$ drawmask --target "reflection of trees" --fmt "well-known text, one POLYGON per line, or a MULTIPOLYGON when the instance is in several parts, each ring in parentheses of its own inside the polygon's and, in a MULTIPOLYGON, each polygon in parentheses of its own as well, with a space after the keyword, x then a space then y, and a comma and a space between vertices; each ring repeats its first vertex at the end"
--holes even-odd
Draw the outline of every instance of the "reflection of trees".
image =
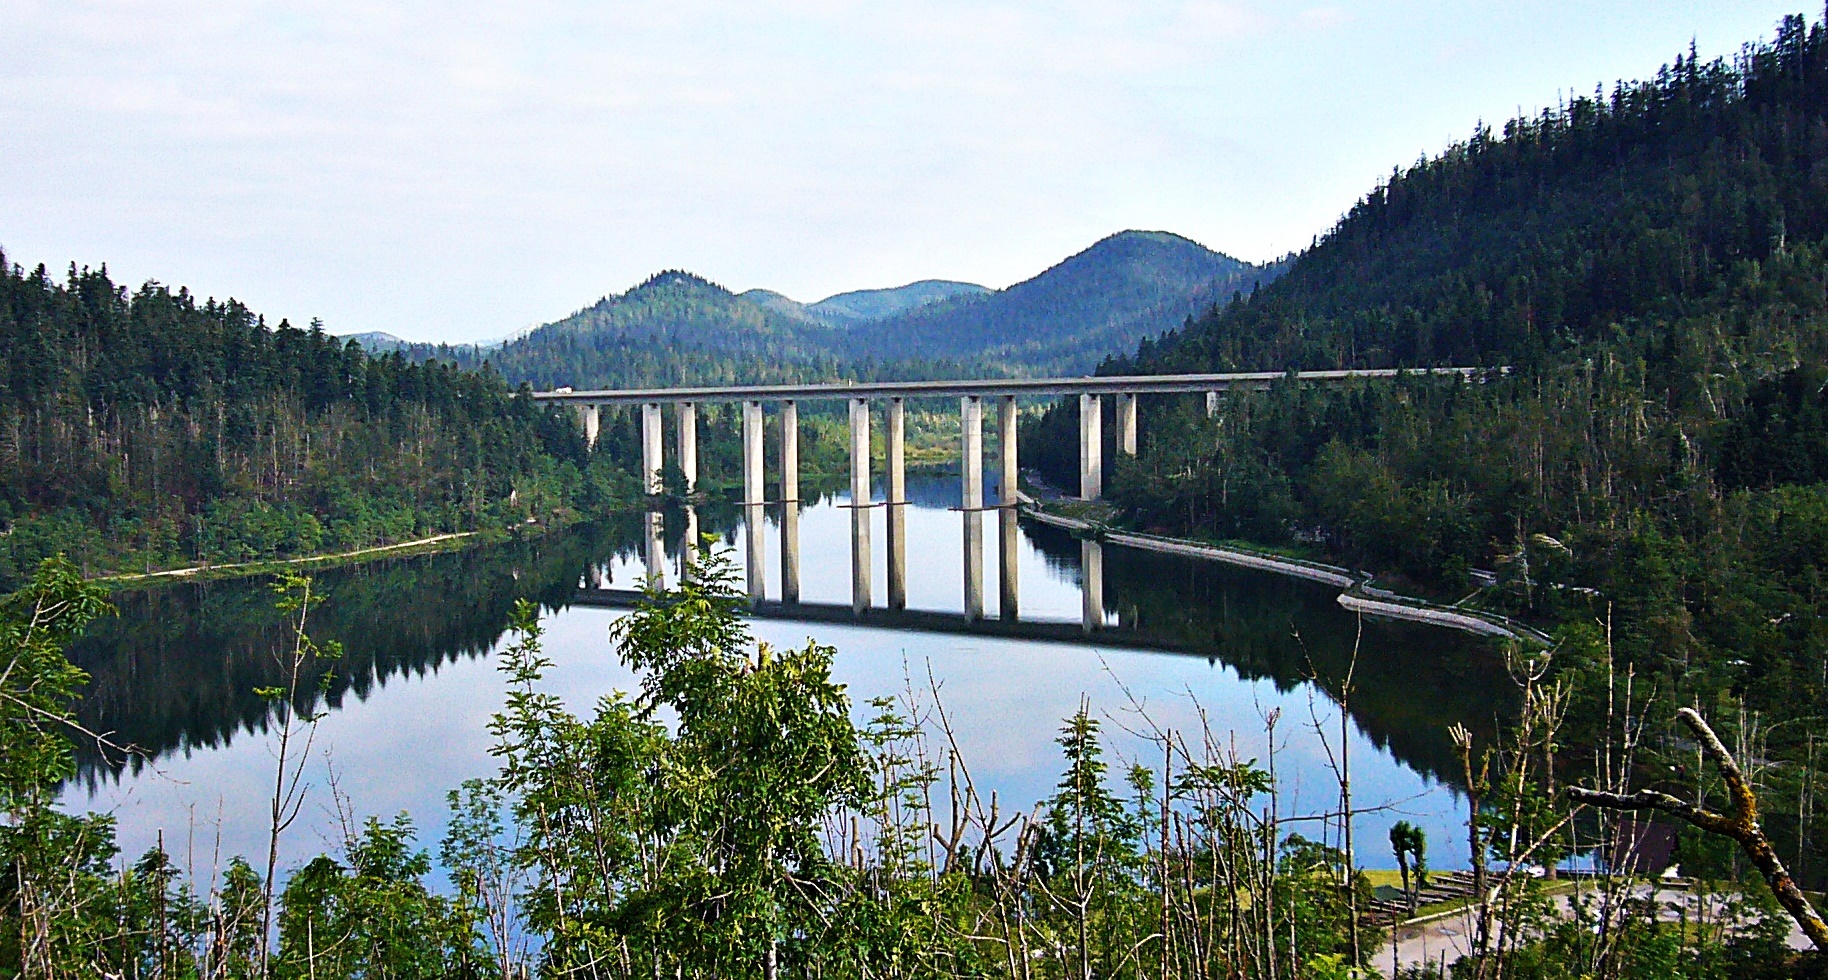
MULTIPOLYGON (((94 623, 70 655, 93 679, 77 711, 81 724, 157 756, 191 747, 223 745, 238 732, 262 730, 267 710, 253 689, 276 684, 279 667, 272 653, 285 639, 266 578, 178 585, 115 595, 121 615, 94 623)), ((315 576, 325 602, 312 613, 312 635, 344 645, 324 697, 333 708, 352 695, 360 700, 398 674, 434 671, 448 661, 485 654, 497 644, 516 598, 528 597, 551 609, 567 605, 586 567, 616 558, 639 560, 643 518, 631 512, 603 524, 531 541, 327 570, 315 576)), ((1248 679, 1268 679, 1285 691, 1307 681, 1311 666, 1324 680, 1343 677, 1354 641, 1356 619, 1336 606, 1333 591, 1290 579, 1119 547, 1105 550, 1106 605, 1119 614, 1121 629, 1145 633, 1148 640, 1226 663, 1248 679)), ((1370 739, 1408 764, 1451 783, 1457 770, 1445 727, 1457 721, 1484 732, 1507 710, 1510 687, 1487 642, 1443 630, 1405 624, 1367 623, 1354 700, 1354 718, 1370 739)), ((1079 543, 1059 530, 1032 524, 1025 530, 1054 568, 1077 571, 1079 543)), ((720 501, 697 508, 700 532, 734 541, 741 524, 742 507, 720 501)), ((675 558, 683 541, 684 512, 669 507, 665 520, 668 550, 675 558)), ((82 777, 93 780, 111 771, 90 745, 80 758, 82 777)), ((801 497, 811 502, 823 488, 807 487, 801 497)))
MULTIPOLYGON (((81 724, 157 756, 195 746, 219 746, 239 732, 264 730, 268 711, 253 689, 278 683, 280 667, 272 653, 287 639, 267 577, 183 584, 114 595, 120 615, 95 622, 69 654, 93 678, 76 708, 81 724)), ((612 542, 639 541, 635 518, 623 517, 611 526, 582 529, 555 536, 457 552, 383 561, 319 572, 314 577, 324 602, 313 610, 309 631, 321 642, 340 642, 344 657, 324 665, 332 674, 323 698, 334 708, 350 695, 362 700, 396 674, 435 671, 447 661, 487 654, 503 634, 513 602, 525 596, 551 609, 567 605, 588 561, 603 561, 612 542)), ((104 762, 90 744, 78 759, 82 777, 91 781, 120 764, 119 758, 104 762)))
MULTIPOLYGON (((1275 575, 1126 548, 1109 547, 1104 551, 1105 607, 1119 616, 1117 631, 1133 630, 1187 652, 1226 663, 1247 679, 1268 679, 1285 692, 1317 675, 1331 688, 1346 675, 1357 634, 1357 618, 1337 605, 1335 589, 1275 575)), ((1492 642, 1445 629, 1405 623, 1367 620, 1355 681, 1353 716, 1359 728, 1376 744, 1405 763, 1442 781, 1457 782, 1458 766, 1446 728, 1458 721, 1476 732, 1490 733, 1495 719, 1510 712, 1511 686, 1492 642)), ((1079 543, 1061 529, 1030 523, 1023 530, 1054 566, 1078 565, 1079 543)))

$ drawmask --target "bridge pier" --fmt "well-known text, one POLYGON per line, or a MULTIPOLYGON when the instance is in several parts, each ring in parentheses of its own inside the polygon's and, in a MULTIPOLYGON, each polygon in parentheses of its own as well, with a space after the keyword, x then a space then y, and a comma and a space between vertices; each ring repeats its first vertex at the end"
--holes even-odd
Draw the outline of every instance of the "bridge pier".
POLYGON ((868 398, 851 398, 849 404, 852 523, 852 603, 854 612, 861 614, 871 606, 871 528, 869 518, 870 492, 870 408, 868 398))
POLYGON ((745 541, 745 562, 747 574, 747 588, 750 598, 758 601, 765 598, 764 498, 763 405, 760 401, 744 401, 743 406, 743 450, 745 541))
POLYGON ((1102 434, 1101 397, 1094 394, 1081 394, 1080 402, 1080 497, 1087 501, 1100 499, 1102 486, 1102 434))
POLYGON ((1133 393, 1118 393, 1116 407, 1118 434, 1118 452, 1133 457, 1137 455, 1138 449, 1137 416, 1137 396, 1133 393))
POLYGON ((583 427, 587 449, 593 450, 598 438, 600 426, 600 406, 590 403, 578 403, 578 411, 583 427))
POLYGON ((641 405, 642 477, 644 491, 649 497, 661 493, 662 441, 662 421, 660 404, 652 402, 641 405))
POLYGON ((905 404, 902 398, 891 398, 887 406, 885 429, 886 508, 887 560, 887 607, 898 612, 906 609, 906 500, 905 477, 905 404))
POLYGON ((799 498, 798 493, 798 439, 797 406, 794 401, 784 401, 780 409, 781 457, 782 474, 781 483, 782 511, 781 532, 782 601, 788 603, 800 602, 799 498))
POLYGON ((698 473, 697 432, 697 416, 695 403, 687 401, 678 403, 676 410, 676 436, 680 467, 684 475, 685 493, 689 495, 695 492, 698 473))
POLYGON ((1003 395, 998 398, 999 480, 999 570, 1000 590, 999 619, 1012 622, 1018 618, 1018 586, 1017 565, 1018 551, 1017 506, 1019 499, 1018 418, 1016 399, 1014 395, 1003 395))
POLYGON ((1206 415, 1209 419, 1217 416, 1219 411, 1219 392, 1215 391, 1207 391, 1205 394, 1205 405, 1206 415))
POLYGON ((968 620, 974 621, 983 618, 983 531, 981 518, 983 506, 982 435, 982 400, 979 396, 969 395, 961 398, 961 477, 964 554, 964 614, 968 620))

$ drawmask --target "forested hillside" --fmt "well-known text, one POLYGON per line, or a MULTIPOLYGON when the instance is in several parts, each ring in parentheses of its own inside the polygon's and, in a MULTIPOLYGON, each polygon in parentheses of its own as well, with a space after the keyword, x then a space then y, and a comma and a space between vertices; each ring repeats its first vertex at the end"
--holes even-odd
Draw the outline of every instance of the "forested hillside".
POLYGON ((401 540, 422 534, 487 527, 555 507, 578 487, 583 441, 569 415, 515 395, 500 378, 395 356, 375 357, 312 328, 270 327, 239 302, 206 301, 152 282, 130 293, 101 270, 74 269, 59 283, 41 266, 29 273, 0 259, 0 578, 0 589, 10 588, 43 557, 63 550, 95 572, 131 561, 139 568, 290 555, 401 540))
MULTIPOLYGON (((1284 545, 1296 534, 1326 554, 1456 600, 1474 589, 1470 568, 1492 569, 1499 581, 1476 601, 1608 635, 1657 691, 1679 703, 1698 701, 1717 715, 1750 710, 1748 738, 1770 737, 1769 758, 1800 758, 1808 725, 1763 726, 1828 710, 1828 320, 1828 31, 1792 17, 1774 39, 1727 63, 1683 55, 1651 81, 1627 84, 1473 137, 1377 186, 1278 281, 1103 369, 1112 373, 1442 364, 1512 365, 1512 373, 1471 383, 1409 381, 1332 391, 1283 389, 1233 398, 1213 421, 1195 404, 1147 407, 1141 459, 1119 464, 1110 496, 1130 522, 1177 532, 1284 545)), ((1036 444, 1072 446, 1073 408, 1062 406, 1032 435, 1036 444)))
POLYGON ((840 338, 834 327, 770 309, 689 273, 670 271, 656 275, 625 293, 606 297, 568 317, 537 328, 498 347, 409 345, 404 351, 414 359, 437 359, 467 367, 480 367, 485 361, 513 382, 527 382, 542 390, 566 385, 577 388, 639 387, 674 384, 758 383, 842 376, 840 361, 828 353, 840 338))
POLYGON ((434 359, 472 369, 488 363, 512 382, 542 387, 611 388, 699 384, 736 384, 1084 373, 1110 354, 1131 350, 1139 339, 1154 336, 1280 272, 1280 265, 1250 266, 1168 233, 1127 232, 1114 235, 1022 283, 995 292, 967 283, 926 280, 895 288, 842 293, 808 305, 762 288, 736 294, 693 274, 672 270, 497 346, 406 344, 377 337, 381 349, 400 349, 413 360, 434 359))
POLYGON ((1083 374, 1112 353, 1134 349, 1137 342, 1178 326, 1190 316, 1275 277, 1281 265, 1253 266, 1169 233, 1126 231, 1106 238, 1028 280, 986 295, 967 295, 928 305, 864 326, 848 337, 853 354, 882 358, 919 356, 922 351, 943 350, 944 355, 1021 374, 1083 374))

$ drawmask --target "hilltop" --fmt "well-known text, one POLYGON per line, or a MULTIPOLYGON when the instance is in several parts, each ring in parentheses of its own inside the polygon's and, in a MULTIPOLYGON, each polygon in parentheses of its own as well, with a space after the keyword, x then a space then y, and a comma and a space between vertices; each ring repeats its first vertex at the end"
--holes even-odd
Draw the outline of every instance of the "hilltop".
MULTIPOLYGON (((1122 522, 1167 533, 1301 548, 1416 591, 1528 617, 1559 634, 1558 672, 1599 663, 1673 703, 1759 720, 1760 751, 1796 766, 1828 700, 1828 590, 1828 385, 1828 29, 1787 17, 1774 42, 1750 46, 1731 62, 1682 55, 1654 76, 1474 135, 1376 186, 1278 280, 1105 367, 1111 373, 1448 364, 1509 365, 1513 371, 1474 383, 1411 380, 1324 391, 1289 386, 1231 397, 1215 421, 1194 404, 1144 406, 1142 456, 1117 460, 1110 495, 1122 522)), ((1023 437, 1026 456, 1062 478, 1071 473, 1077 406, 1061 406, 1023 437)), ((1559 741, 1592 744, 1592 714, 1572 720, 1559 741)), ((1808 843, 1812 868, 1823 859, 1821 844, 1808 843)), ((1570 776, 1592 761, 1569 755, 1570 776)))
POLYGON ((1002 290, 947 280, 924 280, 893 288, 849 291, 807 304, 766 288, 737 293, 688 271, 670 270, 496 346, 405 344, 377 337, 374 349, 401 349, 410 359, 436 358, 475 368, 487 362, 509 380, 537 386, 612 387, 694 383, 736 383, 993 374, 1084 373, 1100 362, 1275 274, 1280 266, 1251 266, 1169 233, 1132 231, 1113 235, 1025 281, 1002 290))
POLYGON ((1125 231, 1108 237, 1023 282, 993 292, 957 296, 869 324, 853 332, 848 340, 853 354, 887 358, 911 356, 922 350, 942 350, 945 356, 1003 368, 1017 374, 1084 373, 1109 356, 1134 349, 1138 341, 1181 325, 1185 319, 1240 291, 1247 292, 1279 272, 1279 265, 1256 266, 1211 250, 1179 235, 1150 231, 1125 231))

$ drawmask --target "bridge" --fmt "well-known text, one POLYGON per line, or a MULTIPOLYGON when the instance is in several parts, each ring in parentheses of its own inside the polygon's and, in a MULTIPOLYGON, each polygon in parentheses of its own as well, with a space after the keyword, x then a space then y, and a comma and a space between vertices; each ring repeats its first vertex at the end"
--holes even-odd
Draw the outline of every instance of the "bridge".
MULTIPOLYGON (((649 494, 660 493, 663 458, 663 406, 674 406, 678 463, 690 493, 697 482, 697 404, 739 402, 742 406, 742 460, 748 594, 759 603, 765 599, 766 583, 763 556, 763 508, 781 504, 782 603, 799 604, 798 402, 847 401, 850 437, 852 612, 858 615, 871 608, 871 531, 868 508, 887 507, 888 610, 906 611, 905 404, 910 399, 956 397, 960 399, 962 507, 965 539, 965 620, 982 620, 983 527, 979 518, 987 510, 998 514, 1001 539, 1000 617, 1017 619, 1016 524, 1018 470, 1017 397, 1079 397, 1079 497, 1090 501, 1101 497, 1103 480, 1103 397, 1115 398, 1116 451, 1133 457, 1137 452, 1137 399, 1144 395, 1204 394, 1207 415, 1218 414, 1221 394, 1233 390, 1263 390, 1283 379, 1310 384, 1341 384, 1361 379, 1432 375, 1476 379, 1489 369, 1455 367, 1420 369, 1373 369, 1055 378, 1037 378, 598 390, 561 389, 534 393, 534 399, 572 404, 580 415, 587 443, 595 448, 605 407, 640 406, 643 484, 649 494), (776 403, 781 445, 780 500, 766 500, 764 492, 764 408, 776 403), (1001 500, 986 506, 983 491, 983 425, 986 402, 995 404, 1001 500), (870 434, 873 401, 885 403, 886 501, 872 504, 870 434)), ((648 573, 661 572, 660 514, 648 514, 648 573)), ((696 527, 687 526, 687 553, 696 542, 696 527)))

